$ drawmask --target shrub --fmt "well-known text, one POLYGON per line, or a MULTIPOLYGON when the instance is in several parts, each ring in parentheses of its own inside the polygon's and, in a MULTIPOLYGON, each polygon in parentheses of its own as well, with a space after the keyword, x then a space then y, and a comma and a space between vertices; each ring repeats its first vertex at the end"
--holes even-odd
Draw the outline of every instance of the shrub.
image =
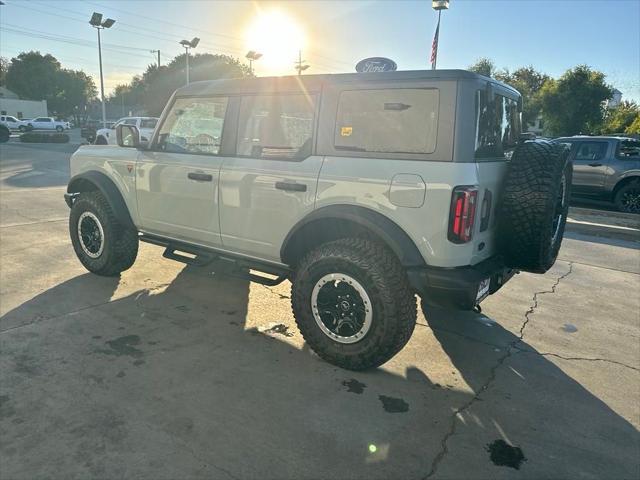
POLYGON ((21 142, 26 143, 68 143, 70 139, 67 134, 61 134, 57 133, 53 134, 28 132, 23 134, 19 137, 21 142))

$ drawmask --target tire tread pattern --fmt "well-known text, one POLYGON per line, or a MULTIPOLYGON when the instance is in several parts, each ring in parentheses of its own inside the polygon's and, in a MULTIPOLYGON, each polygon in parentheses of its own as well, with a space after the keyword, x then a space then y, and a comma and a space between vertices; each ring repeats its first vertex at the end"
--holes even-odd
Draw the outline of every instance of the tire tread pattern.
POLYGON ((386 246, 365 238, 344 238, 321 245, 304 256, 298 266, 292 286, 292 310, 299 329, 307 344, 322 358, 332 364, 351 370, 361 370, 378 366, 386 362, 402 349, 410 339, 415 326, 417 315, 417 306, 416 299, 409 285, 405 272, 397 258, 386 246), (374 321, 386 322, 384 334, 374 339, 367 338, 373 333, 373 327, 364 339, 357 343, 347 346, 338 344, 329 338, 318 328, 312 313, 309 299, 315 280, 309 276, 309 269, 321 262, 332 262, 338 265, 346 263, 353 265, 367 276, 363 285, 371 295, 370 286, 379 299, 383 312, 374 313, 374 321), (357 350, 352 345, 357 346, 366 341, 370 343, 369 347, 357 350))

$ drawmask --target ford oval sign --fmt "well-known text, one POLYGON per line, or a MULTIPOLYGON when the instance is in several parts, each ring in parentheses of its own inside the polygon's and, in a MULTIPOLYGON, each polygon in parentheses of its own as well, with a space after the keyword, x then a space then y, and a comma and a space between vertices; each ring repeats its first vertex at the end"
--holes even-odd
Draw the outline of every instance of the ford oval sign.
POLYGON ((364 59, 357 63, 356 67, 356 71, 360 73, 380 72, 384 72, 393 71, 397 70, 397 64, 392 60, 387 58, 381 57, 372 57, 364 59))

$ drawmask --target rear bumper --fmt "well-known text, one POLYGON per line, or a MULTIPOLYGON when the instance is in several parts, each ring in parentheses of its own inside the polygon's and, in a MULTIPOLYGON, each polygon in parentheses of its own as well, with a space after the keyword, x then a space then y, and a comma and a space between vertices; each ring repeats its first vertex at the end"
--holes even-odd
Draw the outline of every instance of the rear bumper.
POLYGON ((408 277, 411 285, 427 304, 438 307, 468 310, 472 309, 487 297, 501 288, 518 270, 507 268, 499 257, 492 257, 474 266, 451 268, 428 267, 411 269, 407 271, 408 277))

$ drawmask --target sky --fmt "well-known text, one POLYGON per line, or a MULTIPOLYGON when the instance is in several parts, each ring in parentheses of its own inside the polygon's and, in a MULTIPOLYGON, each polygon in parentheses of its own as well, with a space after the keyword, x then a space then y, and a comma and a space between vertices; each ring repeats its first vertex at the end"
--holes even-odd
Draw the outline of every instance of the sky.
MULTIPOLYGON (((257 75, 292 74, 299 47, 309 66, 308 73, 352 72, 360 59, 372 56, 384 56, 393 59, 401 70, 430 68, 429 60, 437 16, 429 1, 297 1, 113 0, 83 1, 61 0, 5 0, 0 8, 0 55, 9 59, 23 51, 34 50, 53 54, 66 68, 81 69, 93 76, 99 87, 96 31, 87 23, 92 12, 97 11, 117 21, 112 28, 103 32, 103 61, 106 92, 142 73, 148 64, 156 62, 157 54, 150 51, 160 49, 162 64, 183 51, 178 41, 198 36, 202 40, 194 52, 222 53, 242 58, 249 49, 269 51, 254 66, 257 75)), ((498 68, 514 69, 529 65, 556 78, 576 64, 586 64, 605 73, 608 83, 621 91, 624 99, 640 102, 640 0, 451 0, 450 8, 442 13, 437 68, 466 68, 482 56, 492 59, 498 68)))

